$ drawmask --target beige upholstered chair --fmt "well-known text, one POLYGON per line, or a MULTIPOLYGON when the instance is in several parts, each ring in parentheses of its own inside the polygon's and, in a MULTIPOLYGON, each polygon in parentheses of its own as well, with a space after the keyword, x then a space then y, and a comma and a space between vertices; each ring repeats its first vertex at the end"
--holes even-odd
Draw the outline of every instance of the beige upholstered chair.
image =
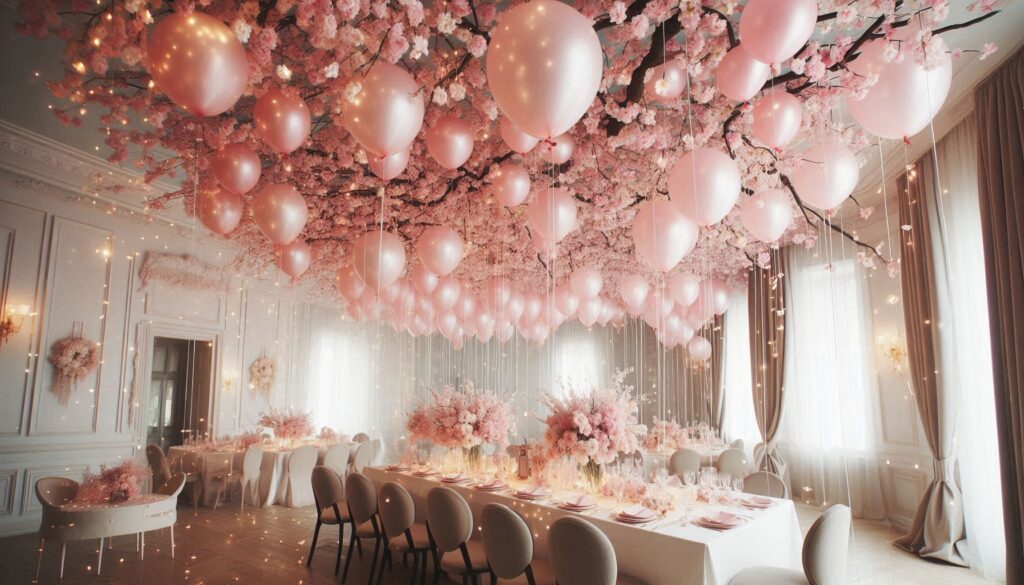
POLYGON ((177 455, 173 455, 167 460, 171 473, 182 473, 185 478, 185 486, 191 485, 190 493, 194 507, 197 509, 202 490, 201 471, 198 466, 199 458, 193 454, 189 455, 181 454, 177 455))
POLYGON ((168 480, 171 475, 171 471, 163 450, 159 445, 151 444, 146 446, 146 454, 148 465, 151 471, 152 475, 151 489, 153 493, 158 493, 163 484, 168 480))
POLYGON ((741 478, 747 475, 748 464, 745 453, 742 449, 730 448, 720 454, 717 463, 717 467, 720 474, 735 478, 741 478))
POLYGON ((729 448, 744 450, 746 445, 742 439, 735 439, 729 444, 729 448))
POLYGON ((433 544, 426 526, 415 522, 415 506, 413 498, 403 486, 394 482, 386 482, 380 488, 378 494, 379 515, 383 526, 382 535, 385 547, 378 574, 378 582, 382 582, 384 566, 393 553, 412 554, 414 558, 414 566, 413 575, 417 573, 419 557, 423 557, 422 569, 425 576, 426 562, 426 554, 434 549, 433 544))
POLYGON ((352 465, 352 470, 359 473, 362 473, 366 467, 370 465, 374 452, 373 444, 369 442, 364 442, 359 444, 356 450, 352 465))
POLYGON ((186 478, 184 473, 179 472, 169 476, 166 480, 155 493, 176 497, 181 493, 186 482, 186 478))
MULTIPOLYGON (((44 508, 56 508, 73 501, 79 491, 79 483, 71 479, 60 477, 46 477, 38 480, 34 487, 37 499, 44 508)), ((36 573, 36 582, 38 579, 45 543, 45 538, 41 537, 39 542, 36 573)), ((66 542, 62 538, 61 543, 60 578, 63 576, 66 551, 66 542)))
POLYGON ((549 564, 541 559, 534 559, 534 542, 529 526, 521 516, 506 506, 495 503, 489 503, 484 506, 481 513, 482 539, 487 558, 492 572, 495 577, 502 580, 512 580, 524 575, 528 585, 555 585, 554 575, 549 564))
POLYGON ((669 469, 672 474, 681 476, 685 473, 689 472, 698 473, 701 466, 701 458, 699 452, 692 449, 683 448, 676 451, 671 455, 669 463, 669 469))
POLYGON ((769 497, 787 499, 789 498, 789 490, 785 481, 777 475, 766 471, 759 471, 744 477, 743 492, 769 497))
MULTIPOLYGON (((285 504, 289 507, 303 507, 314 504, 311 480, 312 469, 316 466, 318 455, 316 447, 308 444, 295 450, 288 456, 287 465, 287 483, 285 497, 285 504)), ((339 486, 341 481, 339 477, 339 486)))
POLYGON ((591 523, 576 516, 565 516, 552 523, 548 535, 548 545, 552 568, 558 585, 614 585, 618 583, 636 583, 635 579, 618 575, 615 551, 608 537, 599 529, 591 523))
POLYGON ((244 513, 244 505, 246 497, 251 492, 257 492, 254 497, 254 501, 258 500, 259 478, 263 455, 262 448, 256 444, 247 448, 243 456, 241 473, 236 473, 231 467, 226 471, 211 478, 211 485, 216 486, 217 490, 214 503, 214 510, 218 506, 221 495, 225 489, 230 488, 235 479, 239 484, 241 495, 240 512, 244 513))
POLYGON ((352 439, 354 443, 364 443, 369 441, 369 437, 367 433, 363 432, 359 432, 354 435, 352 439))
POLYGON ((314 533, 307 561, 307 567, 311 565, 320 529, 323 524, 339 526, 339 540, 336 558, 335 575, 340 567, 341 550, 344 537, 344 526, 351 522, 348 506, 344 499, 344 487, 340 478, 334 471, 325 466, 317 466, 312 469, 311 476, 311 484, 317 515, 314 533))
POLYGON ((849 507, 842 505, 834 505, 824 512, 811 527, 805 536, 802 556, 803 572, 775 567, 756 567, 745 569, 732 578, 729 585, 843 585, 845 576, 851 523, 851 513, 849 507))
POLYGON ((333 470, 344 481, 347 473, 348 467, 350 447, 348 444, 336 444, 329 447, 325 453, 323 461, 323 465, 333 470))
MULTIPOLYGON (((462 575, 464 583, 467 580, 476 585, 477 575, 489 573, 488 560, 482 543, 478 540, 471 540, 473 529, 473 517, 471 509, 465 499, 453 489, 441 486, 430 489, 426 498, 427 527, 440 557, 440 566, 435 565, 434 581, 438 581, 442 568, 449 576, 462 575)), ((427 558, 424 554, 424 565, 427 558)))
POLYGON ((378 557, 380 545, 382 541, 382 531, 377 519, 378 507, 378 502, 376 490, 372 481, 361 473, 354 472, 347 475, 345 482, 345 493, 351 519, 355 527, 354 532, 354 538, 350 538, 345 565, 342 575, 341 583, 345 583, 353 551, 353 545, 357 545, 361 556, 362 552, 361 539, 366 538, 373 538, 375 543, 373 559, 371 563, 370 581, 372 582, 373 572, 378 557))

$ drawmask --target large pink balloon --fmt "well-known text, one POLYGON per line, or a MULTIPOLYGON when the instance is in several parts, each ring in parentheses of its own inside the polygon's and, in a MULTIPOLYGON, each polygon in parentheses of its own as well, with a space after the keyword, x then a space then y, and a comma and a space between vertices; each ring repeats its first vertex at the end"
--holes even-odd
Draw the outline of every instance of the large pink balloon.
POLYGON ((740 171, 734 160, 722 151, 708 148, 699 148, 687 153, 677 161, 670 173, 668 184, 670 199, 684 216, 702 226, 712 225, 722 220, 734 207, 740 193, 741 183, 740 171))
POLYGON ((447 226, 432 226, 425 229, 421 234, 416 245, 417 253, 423 265, 436 275, 443 276, 448 275, 458 266, 462 259, 464 250, 463 241, 453 229, 447 226))
POLYGON ((730 300, 730 290, 727 284, 721 280, 716 278, 701 283, 701 289, 699 297, 699 301, 710 304, 710 308, 714 314, 722 314, 727 310, 730 300))
POLYGON ((238 195, 216 186, 201 190, 196 205, 196 212, 201 222, 213 232, 223 236, 234 230, 238 225, 242 217, 243 209, 243 201, 238 195))
POLYGON ((569 5, 553 0, 535 0, 515 7, 505 13, 494 28, 487 54, 487 75, 489 89, 501 111, 519 128, 536 137, 549 138, 562 134, 574 125, 588 110, 595 98, 601 82, 604 57, 599 39, 590 20, 569 5))
POLYGON ((600 317, 603 307, 603 300, 598 296, 586 299, 582 302, 578 310, 578 317, 580 321, 584 326, 589 327, 593 326, 600 317))
POLYGON ((256 186, 261 175, 261 162, 259 156, 247 145, 243 143, 233 143, 224 146, 210 157, 210 161, 213 173, 219 183, 227 190, 238 195, 243 195, 256 186))
POLYGON ((255 197, 251 205, 255 222, 264 235, 275 243, 283 245, 291 242, 303 231, 308 215, 308 210, 305 200, 290 184, 268 184, 255 197))
POLYGON ((845 145, 834 143, 816 143, 801 154, 801 160, 790 175, 792 185, 803 202, 824 210, 834 209, 843 203, 856 187, 859 179, 859 166, 856 157, 845 145))
POLYGON ((544 188, 536 194, 534 201, 529 205, 527 216, 531 229, 536 230, 543 238, 558 243, 575 228, 577 216, 577 205, 572 195, 565 188, 544 188))
POLYGON ((878 39, 864 43, 859 57, 849 63, 849 70, 866 77, 877 75, 878 81, 861 100, 848 99, 847 104, 852 117, 868 131, 883 138, 896 139, 912 136, 927 127, 944 103, 950 88, 952 76, 952 61, 942 38, 934 38, 935 49, 928 52, 937 56, 938 64, 930 69, 918 63, 912 40, 920 28, 915 24, 898 29, 892 42, 901 41, 902 60, 885 63, 882 55, 890 41, 878 39))
POLYGON ((462 289, 460 284, 453 276, 449 275, 439 279, 438 283, 431 295, 432 306, 439 312, 444 312, 453 309, 458 301, 462 293, 462 289))
POLYGON ((271 89, 258 99, 253 110, 253 121, 256 132, 271 148, 280 153, 290 153, 302 146, 310 134, 311 124, 311 115, 303 99, 291 90, 271 89))
POLYGON ((343 105, 342 120, 344 126, 364 148, 378 155, 390 155, 408 149, 422 126, 424 111, 423 93, 413 77, 403 68, 379 59, 361 79, 361 90, 351 102, 343 105))
POLYGON ((467 161, 473 152, 474 144, 474 133, 471 127, 461 119, 452 115, 443 115, 425 134, 425 140, 429 153, 442 167, 449 169, 457 169, 467 161))
POLYGON ((752 133, 755 138, 764 144, 772 148, 782 148, 796 136, 800 129, 802 118, 802 103, 798 98, 789 93, 784 88, 780 88, 767 92, 755 101, 752 112, 753 118, 752 133))
POLYGON ((619 293, 628 312, 633 315, 639 314, 647 298, 650 288, 650 286, 646 279, 636 274, 628 274, 620 277, 619 282, 619 293))
POLYGON ((572 291, 583 301, 597 297, 601 292, 603 285, 603 279, 601 273, 597 268, 590 266, 585 266, 576 269, 571 274, 569 278, 569 284, 572 291))
POLYGON ((715 71, 717 87, 722 94, 735 101, 747 101, 756 95, 770 78, 770 66, 751 57, 741 43, 729 51, 723 58, 715 71))
POLYGON ((554 307, 565 318, 570 318, 577 314, 580 303, 580 297, 574 293, 570 287, 563 285, 555 288, 553 293, 554 307))
POLYGON ((362 279, 354 269, 351 264, 346 264, 339 269, 335 278, 336 287, 341 296, 351 303, 358 301, 366 290, 366 286, 362 279))
POLYGON ((547 162, 558 165, 569 161, 572 157, 575 150, 575 143, 571 136, 563 134, 546 140, 541 143, 541 151, 544 158, 547 162))
POLYGON ((524 312, 521 318, 528 322, 536 322, 541 315, 543 307, 543 301, 537 293, 532 292, 525 294, 525 307, 524 312))
POLYGON ((645 84, 645 94, 648 100, 665 103, 672 102, 686 90, 686 69, 673 59, 652 68, 645 84))
POLYGON ((674 301, 681 306, 685 307, 691 305, 698 298, 700 291, 700 279, 691 273, 675 273, 669 280, 669 290, 674 301))
POLYGON ((525 309, 525 300, 522 293, 514 290, 508 302, 502 312, 502 314, 511 320, 518 320, 525 309))
POLYGON ((487 284, 487 295, 486 297, 489 309, 495 313, 500 313, 505 307, 511 298, 513 291, 511 283, 506 279, 498 277, 492 277, 487 284))
POLYGON ((702 362, 710 358, 712 354, 712 347, 709 341, 702 336, 696 336, 691 339, 687 345, 687 349, 690 357, 695 361, 702 362))
POLYGON ((312 260, 312 249, 304 240, 296 239, 290 243, 278 247, 276 251, 276 258, 278 266, 284 273, 293 278, 298 278, 307 271, 311 264, 312 260))
POLYGON ((371 153, 368 159, 368 166, 375 175, 385 181, 389 181, 395 178, 406 170, 411 152, 407 149, 385 156, 375 156, 371 153))
POLYGON ((437 275, 431 272, 421 264, 417 264, 412 270, 410 278, 414 287, 422 295, 430 295, 437 285, 439 278, 437 275))
POLYGON ((511 208, 519 205, 528 197, 531 183, 529 174, 522 166, 510 163, 506 163, 497 166, 493 174, 492 188, 495 198, 503 205, 511 208))
POLYGON ((500 135, 507 146, 512 150, 521 154, 525 154, 535 147, 539 141, 539 139, 523 131, 516 126, 506 117, 502 116, 499 125, 500 135))
POLYGON ((199 12, 188 13, 174 12, 161 19, 151 31, 147 46, 147 67, 156 85, 176 103, 191 114, 201 116, 216 116, 232 108, 245 90, 249 77, 249 69, 245 50, 232 31, 220 20, 199 12))
POLYGON ((696 243, 699 230, 698 226, 688 219, 668 200, 646 201, 639 206, 632 223, 631 229, 634 246, 638 256, 659 271, 666 272, 675 267, 693 248, 696 243))
POLYGON ((364 282, 374 291, 383 291, 400 277, 405 268, 406 256, 402 239, 393 233, 375 230, 367 233, 357 239, 353 244, 351 255, 353 266, 364 282))
POLYGON ((475 319, 477 308, 477 302, 475 297, 471 292, 467 290, 460 295, 455 307, 455 313, 464 323, 468 323, 475 319))
POLYGON ((739 26, 741 40, 752 57, 768 64, 781 63, 794 56, 810 38, 814 31, 817 20, 817 2, 813 0, 750 0, 743 9, 739 26))
POLYGON ((742 201, 740 208, 740 220, 744 227, 758 240, 764 242, 775 242, 781 237, 792 222, 793 211, 788 194, 778 189, 768 189, 742 201))

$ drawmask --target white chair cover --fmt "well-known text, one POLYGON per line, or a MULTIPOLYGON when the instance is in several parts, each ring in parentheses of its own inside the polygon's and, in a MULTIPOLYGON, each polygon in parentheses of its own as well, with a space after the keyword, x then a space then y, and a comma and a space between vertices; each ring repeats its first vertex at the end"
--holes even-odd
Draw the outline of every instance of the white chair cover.
POLYGON ((289 456, 287 464, 287 487, 285 506, 290 507, 302 507, 315 504, 312 489, 312 471, 317 462, 318 453, 315 447, 311 445, 306 445, 297 449, 289 456))
POLYGON ((730 448, 722 452, 718 459, 717 466, 720 474, 736 478, 746 477, 748 465, 745 453, 742 449, 730 448))
POLYGON ((354 459, 353 458, 352 468, 355 472, 362 473, 365 468, 371 463, 373 455, 373 445, 369 442, 363 442, 357 447, 354 459))
POLYGON ((382 466, 385 462, 385 446, 383 440, 378 438, 369 442, 372 447, 371 465, 376 466, 382 466))
POLYGON ((348 467, 350 449, 350 445, 346 444, 336 444, 329 447, 324 456, 323 465, 334 471, 344 483, 348 467))
POLYGON ((785 481, 780 477, 770 472, 764 471, 759 471, 746 476, 744 479, 743 492, 769 497, 787 499, 789 498, 789 490, 785 481))

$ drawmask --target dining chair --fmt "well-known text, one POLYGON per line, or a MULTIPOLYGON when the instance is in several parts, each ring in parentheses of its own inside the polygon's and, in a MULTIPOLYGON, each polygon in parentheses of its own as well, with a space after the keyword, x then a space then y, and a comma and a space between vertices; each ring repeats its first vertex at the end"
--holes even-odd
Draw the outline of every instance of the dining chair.
POLYGON ((377 466, 383 465, 385 460, 385 446, 383 440, 380 438, 369 441, 371 448, 370 465, 377 466))
POLYGON ((152 476, 151 489, 156 494, 163 484, 170 478, 171 474, 170 468, 164 452, 160 446, 155 444, 149 444, 146 448, 146 454, 148 465, 151 471, 152 476))
MULTIPOLYGON (((477 575, 490 573, 487 556, 481 541, 471 540, 473 529, 473 518, 472 511, 464 498, 450 487, 439 486, 433 488, 427 493, 426 502, 427 526, 440 559, 439 566, 435 561, 434 584, 438 583, 443 569, 448 576, 461 575, 464 583, 468 582, 474 585, 478 585, 477 575), (459 555, 448 555, 457 550, 459 555)), ((423 557, 424 569, 426 562, 426 553, 423 557)), ((417 560, 414 554, 414 567, 417 560)))
POLYGON ((789 491, 788 486, 782 478, 775 474, 765 471, 759 471, 748 475, 744 478, 743 491, 747 493, 769 497, 787 499, 789 498, 789 491))
POLYGON ((745 449, 745 444, 743 439, 735 439, 729 444, 729 448, 733 448, 743 450, 745 449))
POLYGON ((733 478, 741 478, 747 476, 748 464, 745 453, 742 449, 730 448, 722 452, 719 456, 716 464, 720 475, 724 475, 733 478))
POLYGON ((367 433, 363 432, 359 432, 354 435, 352 439, 353 443, 364 443, 368 441, 369 437, 367 433))
POLYGON ((618 574, 616 555, 612 544, 606 535, 592 523, 575 516, 564 516, 551 524, 548 534, 548 546, 553 572, 558 585, 613 585, 639 582, 634 578, 618 574))
POLYGON ((339 540, 336 558, 335 575, 339 572, 345 525, 351 523, 351 519, 347 503, 344 499, 344 486, 338 474, 326 466, 315 466, 311 472, 311 484, 315 506, 317 514, 313 537, 306 565, 310 566, 315 550, 320 530, 322 525, 337 525, 339 529, 339 540))
POLYGON ((316 447, 310 445, 306 445, 294 450, 288 457, 286 464, 286 480, 285 505, 289 507, 303 507, 312 504, 314 500, 312 490, 311 477, 313 469, 317 464, 318 453, 316 447))
POLYGON ((185 478, 185 485, 191 485, 190 492, 194 508, 197 509, 202 492, 202 476, 199 466, 199 456, 194 454, 190 456, 183 454, 174 455, 173 453, 168 459, 168 464, 172 473, 182 473, 185 478))
POLYGON ((364 442, 358 445, 353 461, 352 466, 353 471, 360 473, 362 473, 366 467, 370 465, 371 460, 373 456, 373 445, 369 442, 364 442))
POLYGON ((335 471, 344 483, 348 468, 350 448, 348 444, 339 443, 330 446, 325 453, 323 461, 323 465, 335 471))
POLYGON ((353 545, 357 546, 360 556, 362 553, 361 539, 366 538, 374 538, 374 553, 368 582, 372 584, 373 574, 382 540, 381 528, 378 522, 378 501, 375 486, 369 478, 358 472, 349 473, 345 481, 346 500, 354 527, 354 536, 350 538, 346 559, 345 567, 342 574, 341 583, 345 583, 353 552, 353 545))
MULTIPOLYGON (((186 477, 184 473, 178 472, 170 476, 159 489, 154 493, 167 496, 176 500, 182 491, 186 483, 186 477)), ((138 540, 137 544, 141 557, 144 558, 145 544, 145 531, 138 533, 138 540)), ((174 558, 175 551, 174 524, 169 525, 170 533, 170 550, 171 558, 174 558)))
POLYGON ((415 505, 412 497, 404 487, 394 482, 386 482, 380 488, 378 494, 379 515, 382 523, 382 539, 385 545, 378 572, 378 583, 382 582, 384 567, 393 552, 401 554, 412 554, 414 559, 411 583, 415 584, 419 557, 423 556, 422 571, 423 583, 426 579, 426 553, 434 551, 433 541, 425 524, 415 522, 415 505))
POLYGON ((241 494, 240 513, 244 513, 244 505, 246 497, 254 487, 258 497, 260 471, 262 464, 263 453, 261 447, 256 444, 247 448, 243 456, 241 473, 237 474, 233 471, 234 457, 229 462, 228 469, 209 478, 211 484, 216 486, 217 490, 214 503, 214 510, 219 504, 220 498, 224 490, 230 487, 237 478, 241 494))
POLYGON ((814 523, 805 535, 802 552, 802 561, 803 571, 773 567, 754 567, 745 569, 736 574, 730 581, 730 585, 842 585, 846 571, 851 519, 850 507, 838 504, 826 510, 814 523))
POLYGON ((525 576, 528 585, 556 585, 551 565, 542 559, 535 559, 533 537, 528 525, 522 517, 507 506, 496 503, 488 503, 483 508, 481 514, 481 535, 486 555, 492 574, 492 585, 497 579, 510 580, 525 576))
POLYGON ((699 472, 701 465, 701 456, 696 450, 685 448, 675 451, 671 456, 669 462, 669 470, 674 475, 681 476, 685 473, 691 472, 695 473, 699 472))
MULTIPOLYGON (((79 490, 79 483, 71 479, 60 477, 46 477, 38 480, 34 487, 37 499, 44 508, 58 508, 73 501, 79 490)), ((35 580, 34 583, 38 581, 45 544, 45 539, 41 537, 39 542, 35 580)), ((61 539, 61 552, 59 576, 62 580, 64 570, 66 551, 66 541, 61 539)), ((102 539, 100 545, 100 554, 102 554, 102 539)))

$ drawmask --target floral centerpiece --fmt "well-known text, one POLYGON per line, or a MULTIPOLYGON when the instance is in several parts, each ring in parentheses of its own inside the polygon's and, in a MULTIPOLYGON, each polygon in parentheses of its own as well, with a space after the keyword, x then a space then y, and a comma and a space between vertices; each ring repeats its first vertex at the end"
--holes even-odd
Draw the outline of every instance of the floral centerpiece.
POLYGON ((100 345, 81 336, 69 336, 54 342, 47 360, 56 368, 51 391, 57 396, 62 407, 68 405, 74 385, 83 380, 99 367, 101 360, 101 349, 100 345))
POLYGON ((655 417, 652 425, 648 432, 644 437, 642 443, 645 450, 649 452, 655 452, 663 449, 674 451, 685 447, 687 433, 685 429, 674 420, 670 421, 665 420, 661 420, 655 417))
POLYGON ((275 438, 293 440, 311 436, 315 432, 310 413, 293 413, 285 412, 274 409, 270 409, 261 414, 259 424, 263 427, 273 429, 275 438))
POLYGON ((462 448, 471 466, 479 462, 480 446, 486 443, 492 443, 503 449, 508 443, 508 435, 515 429, 510 401, 501 399, 493 392, 476 388, 470 381, 457 388, 448 384, 439 390, 432 390, 427 400, 420 404, 410 413, 406 426, 411 441, 427 439, 437 445, 453 448, 462 448))
POLYGON ((251 446, 259 444, 262 442, 262 436, 259 432, 252 431, 248 432, 245 432, 237 436, 233 441, 236 447, 240 450, 244 450, 251 446))
POLYGON ((100 466, 100 472, 97 474, 86 471, 74 502, 94 504, 123 502, 138 497, 141 493, 140 484, 152 474, 147 467, 140 465, 133 460, 128 460, 114 467, 100 466))

